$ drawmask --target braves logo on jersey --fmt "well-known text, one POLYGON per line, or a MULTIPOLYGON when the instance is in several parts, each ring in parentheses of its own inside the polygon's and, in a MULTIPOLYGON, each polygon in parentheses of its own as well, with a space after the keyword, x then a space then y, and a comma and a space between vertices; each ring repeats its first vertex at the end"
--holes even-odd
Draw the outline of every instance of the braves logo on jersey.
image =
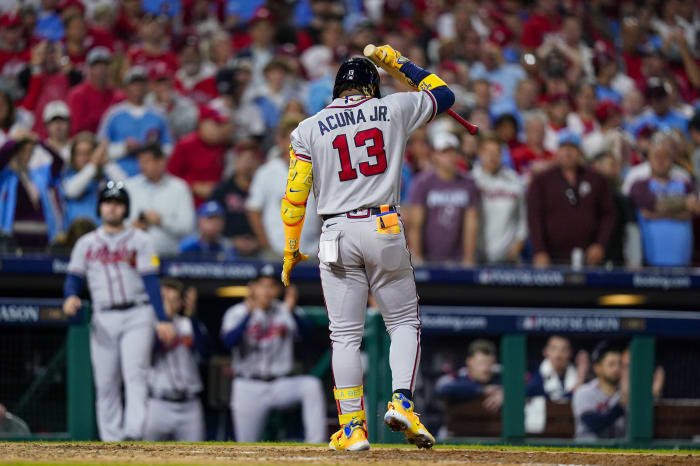
POLYGON ((134 249, 130 249, 125 246, 123 246, 119 249, 112 251, 108 249, 107 245, 101 245, 103 246, 89 248, 86 254, 86 261, 97 261, 103 264, 123 262, 127 263, 132 267, 136 268, 136 263, 137 251, 134 249))

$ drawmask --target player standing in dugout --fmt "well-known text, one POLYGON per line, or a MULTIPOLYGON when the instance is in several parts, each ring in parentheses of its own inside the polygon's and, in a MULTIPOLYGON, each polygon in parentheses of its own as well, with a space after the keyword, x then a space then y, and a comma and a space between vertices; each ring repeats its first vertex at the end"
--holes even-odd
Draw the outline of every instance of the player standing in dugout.
POLYGON ((383 421, 393 430, 404 432, 408 441, 423 449, 433 447, 435 439, 422 424, 414 410, 412 398, 420 354, 420 323, 415 282, 402 224, 397 207, 400 198, 401 170, 406 143, 411 133, 451 107, 454 102, 454 94, 439 77, 420 68, 389 46, 378 47, 384 55, 383 65, 400 71, 409 85, 418 84, 419 92, 400 92, 381 98, 378 73, 374 64, 366 58, 351 58, 340 66, 335 80, 332 103, 315 115, 301 122, 291 135, 289 172, 286 193, 281 204, 281 214, 285 227, 285 245, 282 280, 287 286, 293 266, 309 257, 299 251, 299 238, 304 222, 306 200, 312 187, 317 200, 317 211, 323 221, 319 247, 320 275, 330 323, 333 376, 341 429, 331 436, 329 447, 335 450, 369 450, 364 406, 360 346, 363 334, 368 293, 373 293, 391 338, 390 359, 393 394, 383 421))

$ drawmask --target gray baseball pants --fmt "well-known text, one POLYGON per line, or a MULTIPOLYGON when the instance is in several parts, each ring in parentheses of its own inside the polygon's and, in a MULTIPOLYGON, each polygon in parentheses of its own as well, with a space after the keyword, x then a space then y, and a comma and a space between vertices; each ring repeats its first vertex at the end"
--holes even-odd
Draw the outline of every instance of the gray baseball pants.
MULTIPOLYGON (((319 256, 321 281, 330 323, 332 354, 332 368, 336 387, 340 389, 360 386, 363 382, 363 373, 360 355, 360 347, 363 335, 369 292, 375 298, 391 340, 390 357, 393 390, 402 389, 413 390, 420 357, 420 322, 418 312, 418 300, 413 272, 403 230, 396 234, 381 234, 377 232, 376 216, 372 215, 365 209, 352 212, 354 219, 345 215, 326 219, 322 228, 319 256), (332 253, 333 247, 330 241, 337 241, 337 260, 332 253)), ((339 400, 340 414, 362 410, 361 398, 339 400)))

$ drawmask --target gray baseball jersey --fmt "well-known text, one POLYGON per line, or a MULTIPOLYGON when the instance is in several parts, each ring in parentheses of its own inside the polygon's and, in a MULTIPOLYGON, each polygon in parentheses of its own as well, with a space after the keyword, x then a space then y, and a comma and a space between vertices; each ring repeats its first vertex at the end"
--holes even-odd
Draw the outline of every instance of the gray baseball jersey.
POLYGON ((98 311, 127 303, 145 303, 148 299, 141 275, 158 272, 159 260, 152 241, 145 232, 131 228, 127 228, 116 234, 110 235, 101 227, 80 238, 73 249, 67 272, 86 277, 94 309, 98 311))
POLYGON ((626 423, 624 410, 619 405, 622 393, 618 391, 611 396, 602 391, 597 379, 593 379, 580 387, 574 393, 572 399, 572 409, 575 420, 575 440, 593 440, 601 438, 619 438, 623 437, 625 433, 626 423), (606 414, 611 416, 609 425, 596 432, 592 431, 582 419, 583 415, 588 413, 594 413, 602 415, 606 414))
POLYGON ((178 334, 174 344, 166 350, 160 350, 155 353, 148 380, 150 396, 147 407, 146 423, 144 429, 144 440, 151 441, 175 440, 180 441, 204 441, 204 419, 201 401, 196 395, 203 389, 195 354, 192 349, 195 344, 194 322, 188 317, 175 316, 172 320, 178 334))
POLYGON ((291 133, 291 146, 298 158, 313 163, 313 188, 317 203, 318 215, 337 214, 365 207, 374 207, 384 204, 398 205, 400 198, 401 172, 407 138, 412 132, 435 116, 437 109, 435 98, 429 91, 397 93, 379 99, 365 96, 348 96, 335 99, 330 105, 315 115, 305 120, 291 133))
MULTIPOLYGON (((287 375, 292 371, 293 363, 293 343, 297 328, 293 315, 281 301, 275 301, 270 310, 266 311, 259 309, 254 310, 247 324, 242 341, 233 349, 233 367, 237 376, 246 377, 277 377, 287 375)), ((249 313, 246 303, 239 303, 228 309, 223 318, 221 333, 224 335, 242 323, 249 313)))
POLYGON ((93 373, 96 390, 97 421, 101 439, 105 441, 119 441, 127 438, 140 439, 143 435, 147 406, 147 376, 154 336, 155 316, 144 287, 142 275, 157 272, 159 263, 152 241, 144 231, 127 228, 115 234, 107 234, 102 227, 81 237, 73 248, 67 272, 86 277, 94 311, 92 318, 90 339, 93 373), (124 384, 124 402, 121 387, 122 380, 124 384))
POLYGON ((195 336, 192 320, 186 317, 174 316, 173 323, 177 332, 177 337, 173 347, 156 352, 149 374, 149 385, 150 393, 155 397, 175 397, 182 394, 192 397, 202 391, 203 387, 197 364, 196 356, 192 350, 195 336))

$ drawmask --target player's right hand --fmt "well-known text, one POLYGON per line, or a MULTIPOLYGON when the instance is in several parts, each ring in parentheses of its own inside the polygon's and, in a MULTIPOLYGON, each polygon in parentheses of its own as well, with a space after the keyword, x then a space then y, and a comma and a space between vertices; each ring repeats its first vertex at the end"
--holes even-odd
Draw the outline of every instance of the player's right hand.
POLYGON ((384 45, 377 48, 377 53, 385 64, 397 69, 399 69, 404 64, 409 61, 406 57, 402 57, 401 53, 394 49, 389 45, 384 45))
POLYGON ((289 286, 290 282, 289 279, 292 270, 299 262, 307 260, 309 256, 300 252, 299 249, 292 251, 286 249, 284 250, 283 267, 281 277, 284 286, 289 286))
POLYGON ((159 322, 156 326, 156 332, 159 340, 168 348, 174 341, 177 334, 174 325, 170 322, 165 321, 159 322))
POLYGON ((66 315, 71 316, 75 315, 82 305, 81 299, 76 296, 70 296, 64 300, 63 307, 62 306, 63 311, 66 315))

